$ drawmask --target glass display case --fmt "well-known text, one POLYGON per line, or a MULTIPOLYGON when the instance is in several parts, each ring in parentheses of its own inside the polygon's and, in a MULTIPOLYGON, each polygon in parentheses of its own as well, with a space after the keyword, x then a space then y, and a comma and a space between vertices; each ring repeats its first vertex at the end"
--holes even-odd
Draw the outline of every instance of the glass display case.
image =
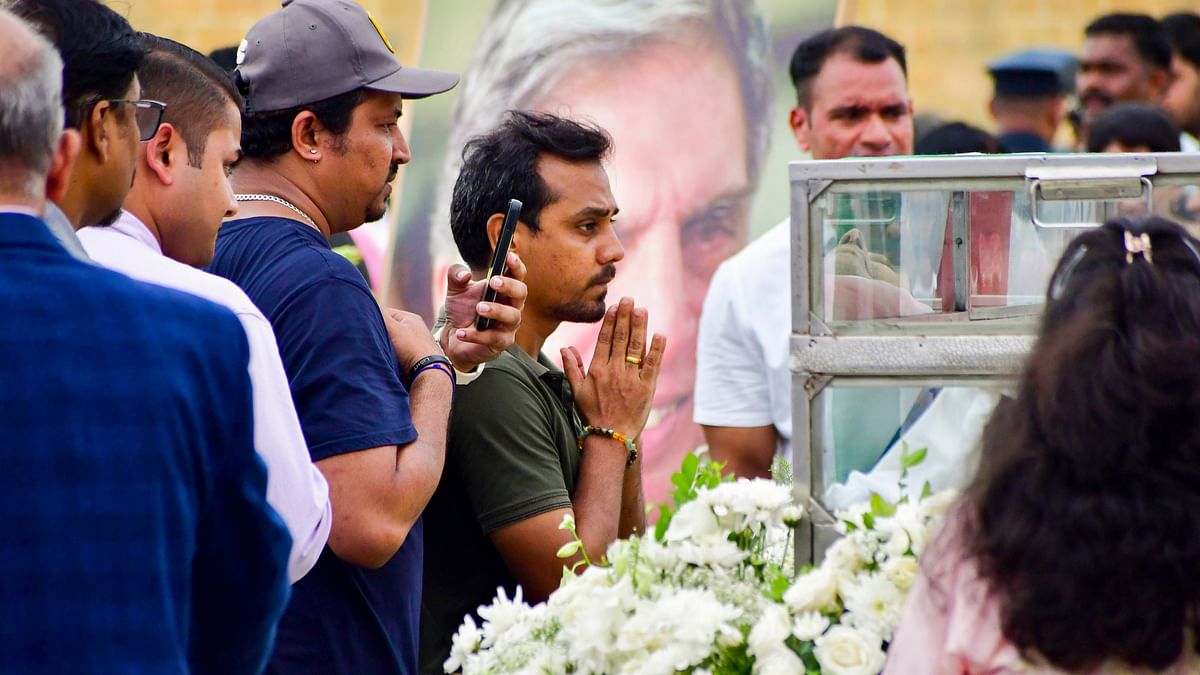
POLYGON ((1049 278, 1064 248, 1076 234, 1118 216, 1165 215, 1200 234, 1200 154, 1047 155, 1037 154, 854 159, 798 162, 791 164, 792 328, 790 356, 793 379, 793 478, 797 498, 809 508, 799 543, 799 561, 817 558, 834 537, 832 512, 868 498, 872 491, 896 499, 901 448, 928 450, 907 489, 917 491, 927 478, 935 489, 960 486, 971 477, 978 454, 978 437, 993 408, 1008 395, 1036 332, 1049 278))

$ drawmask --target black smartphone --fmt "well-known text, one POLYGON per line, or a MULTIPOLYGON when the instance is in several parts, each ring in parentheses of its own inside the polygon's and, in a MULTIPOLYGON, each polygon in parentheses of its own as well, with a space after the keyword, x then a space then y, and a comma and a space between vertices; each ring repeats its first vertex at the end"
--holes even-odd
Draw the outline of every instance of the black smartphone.
MULTIPOLYGON (((490 286, 490 281, 493 276, 503 276, 507 268, 507 257, 522 207, 522 202, 516 199, 510 199, 505 217, 489 267, 489 272, 486 280, 487 284, 483 295, 482 302, 494 303, 498 292, 490 286)), ((479 331, 487 330, 491 325, 491 319, 479 316, 476 321, 475 328, 479 331)))

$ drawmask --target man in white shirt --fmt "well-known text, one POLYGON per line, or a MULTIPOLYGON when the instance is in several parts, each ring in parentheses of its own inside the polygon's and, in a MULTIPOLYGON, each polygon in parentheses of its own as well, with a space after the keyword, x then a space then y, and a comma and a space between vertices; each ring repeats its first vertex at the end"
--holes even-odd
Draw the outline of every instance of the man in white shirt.
MULTIPOLYGON (((726 462, 730 471, 742 476, 766 476, 776 452, 790 456, 791 424, 791 377, 788 344, 791 323, 789 222, 783 221, 721 265, 712 279, 700 321, 694 420, 703 426, 712 457, 726 462)), ((904 47, 874 30, 852 26, 822 32, 802 42, 792 57, 791 72, 799 103, 791 112, 790 124, 799 146, 815 159, 911 154, 913 146, 912 104, 907 91, 904 47)), ((833 288, 840 311, 858 315, 894 316, 929 311, 906 293, 882 281, 839 275, 833 288), (882 299, 889 307, 875 307, 882 299), (891 292, 876 292, 876 285, 891 292)))
POLYGON ((119 217, 112 226, 89 226, 78 232, 86 250, 97 263, 135 278, 191 293, 230 308, 239 318, 249 342, 255 445, 268 470, 267 499, 287 526, 293 539, 287 570, 293 584, 313 566, 328 540, 332 519, 327 481, 310 460, 271 325, 240 288, 230 281, 197 269, 212 259, 217 231, 223 218, 237 211, 227 175, 240 156, 240 97, 223 71, 202 55, 182 45, 154 36, 141 36, 147 55, 140 72, 145 97, 168 103, 163 122, 152 138, 140 145, 135 180, 119 217))

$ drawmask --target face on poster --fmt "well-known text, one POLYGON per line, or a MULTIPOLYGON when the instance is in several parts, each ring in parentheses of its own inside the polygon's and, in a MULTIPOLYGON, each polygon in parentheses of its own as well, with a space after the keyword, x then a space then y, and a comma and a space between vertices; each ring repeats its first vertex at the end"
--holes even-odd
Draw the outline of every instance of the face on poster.
MULTIPOLYGON (((606 297, 610 304, 627 294, 650 311, 650 330, 667 335, 668 345, 649 422, 642 438, 647 503, 664 501, 683 454, 704 444, 702 430, 691 421, 698 319, 709 282, 718 265, 788 213, 785 169, 779 169, 773 208, 755 209, 774 126, 786 132, 786 116, 773 108, 776 81, 786 82, 786 58, 802 36, 830 25, 834 4, 768 25, 758 4, 741 0, 664 0, 654 3, 635 1, 501 0, 481 22, 476 43, 455 42, 469 51, 465 61, 432 61, 423 53, 422 66, 460 70, 464 78, 451 97, 443 129, 426 127, 421 120, 438 114, 418 107, 412 135, 413 164, 407 168, 387 296, 389 303, 428 315, 439 305, 445 267, 459 259, 448 226, 448 201, 466 140, 495 126, 509 108, 543 110, 596 123, 613 137, 613 153, 605 165, 620 212, 615 222, 625 253, 606 297), (768 222, 752 223, 756 211, 769 212, 768 222), (441 148, 421 137, 440 135, 441 148)), ((599 324, 562 323, 543 350, 556 359, 560 346, 573 345, 587 358, 594 346, 599 324)), ((436 34, 459 2, 430 6, 424 44, 434 46, 436 34)), ((782 92, 784 109, 791 103, 790 88, 782 92)), ((478 14, 478 4, 456 8, 478 14)), ((783 132, 775 137, 791 146, 790 136, 783 132)))

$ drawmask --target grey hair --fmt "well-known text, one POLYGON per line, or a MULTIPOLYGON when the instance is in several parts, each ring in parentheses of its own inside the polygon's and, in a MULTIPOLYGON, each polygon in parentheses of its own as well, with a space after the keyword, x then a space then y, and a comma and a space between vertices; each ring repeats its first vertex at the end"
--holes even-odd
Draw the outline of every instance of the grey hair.
POLYGON ((462 163, 461 150, 468 140, 494 128, 507 110, 524 108, 551 92, 579 64, 614 62, 642 45, 663 40, 684 42, 694 39, 699 29, 711 31, 730 56, 738 74, 746 123, 748 173, 752 186, 756 186, 769 145, 771 108, 773 91, 770 69, 770 44, 765 22, 754 0, 500 0, 477 44, 451 116, 447 155, 440 182, 431 242, 435 252, 454 258, 455 247, 447 223, 451 192, 462 163))
POLYGON ((7 23, 14 29, 4 31, 10 38, 5 49, 6 57, 0 66, 0 190, 11 191, 34 198, 42 198, 45 179, 64 127, 65 116, 61 97, 63 64, 57 51, 51 43, 6 9, 0 6, 0 31, 7 23))

